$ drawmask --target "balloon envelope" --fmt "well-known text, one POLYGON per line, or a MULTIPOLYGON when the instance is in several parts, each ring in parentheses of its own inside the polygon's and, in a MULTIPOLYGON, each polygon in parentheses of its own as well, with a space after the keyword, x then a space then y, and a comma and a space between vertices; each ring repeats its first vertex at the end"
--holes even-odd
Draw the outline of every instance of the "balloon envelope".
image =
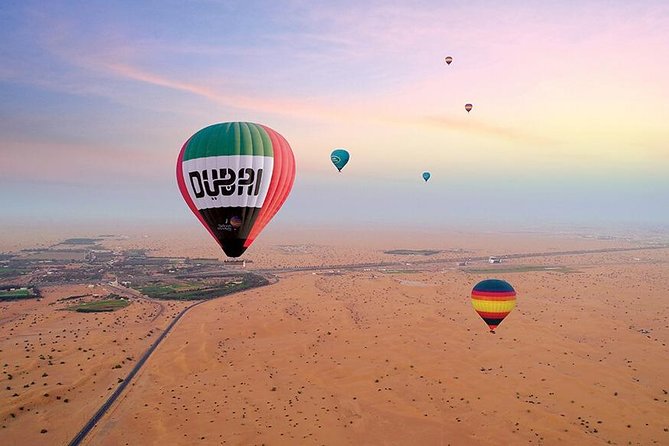
POLYGON ((469 104, 465 104, 465 109, 468 113, 472 110, 473 106, 472 104, 468 103, 469 104))
POLYGON ((331 160, 332 162, 338 170, 340 172, 348 162, 350 158, 349 152, 344 149, 335 149, 331 154, 331 160))
POLYGON ((426 183, 429 179, 430 179, 431 175, 428 171, 422 173, 422 177, 426 183))
POLYGON ((471 298, 474 309, 489 327, 493 334, 495 329, 516 305, 516 293, 513 287, 507 281, 496 279, 490 279, 479 282, 475 285, 471 293, 471 298))
POLYGON ((447 56, 446 58, 445 56, 445 61, 449 66, 452 63, 453 59, 451 56, 447 56))
POLYGON ((209 126, 195 133, 183 146, 178 157, 176 169, 177 182, 182 195, 190 209, 219 244, 229 257, 238 257, 246 250, 283 204, 291 191, 295 175, 295 165, 293 153, 287 141, 278 133, 268 127, 259 124, 244 122, 229 122, 209 126))

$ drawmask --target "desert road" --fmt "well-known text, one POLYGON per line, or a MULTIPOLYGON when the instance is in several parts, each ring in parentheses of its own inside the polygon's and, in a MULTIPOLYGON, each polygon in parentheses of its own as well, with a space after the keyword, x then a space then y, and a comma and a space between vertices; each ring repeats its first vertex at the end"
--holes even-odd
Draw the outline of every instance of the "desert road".
MULTIPOLYGON (((190 310, 208 300, 197 302, 189 306, 176 315, 160 336, 156 340, 144 353, 133 368, 104 403, 69 443, 70 446, 76 446, 82 443, 86 437, 111 407, 141 369, 151 355, 174 328, 181 318, 190 310)), ((406 266, 407 262, 396 262, 362 263, 297 267, 282 267, 267 269, 249 269, 249 271, 257 274, 274 275, 282 273, 328 271, 338 270, 353 271, 374 268, 382 268, 402 266, 406 266)), ((623 248, 609 248, 605 249, 526 253, 507 254, 501 257, 507 259, 525 259, 529 258, 566 256, 615 252, 629 252, 649 250, 669 249, 669 245, 654 245, 645 247, 623 248)), ((485 257, 470 257, 431 259, 412 261, 410 266, 437 264, 470 261, 483 261, 489 258, 485 257)), ((220 274, 220 272, 205 272, 197 275, 206 276, 220 274)), ((271 280, 269 286, 277 281, 271 280)))

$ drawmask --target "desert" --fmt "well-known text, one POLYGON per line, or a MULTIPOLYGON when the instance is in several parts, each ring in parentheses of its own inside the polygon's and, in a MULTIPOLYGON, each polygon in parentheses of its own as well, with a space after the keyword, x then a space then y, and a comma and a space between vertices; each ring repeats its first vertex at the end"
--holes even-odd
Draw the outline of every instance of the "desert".
MULTIPOLYGON (((273 276, 275 283, 202 302, 188 311, 154 351, 125 390, 82 442, 95 445, 194 444, 454 444, 664 444, 669 436, 667 343, 669 251, 653 243, 645 248, 633 240, 511 234, 449 234, 428 243, 416 243, 409 251, 399 235, 367 245, 329 246, 325 237, 299 246, 283 240, 260 247, 245 268, 273 276), (495 276, 511 282, 518 292, 518 306, 492 335, 470 305, 469 294, 476 281, 495 276), (483 244, 496 246, 494 253, 502 256, 523 252, 548 253, 491 264, 482 259, 459 267, 455 259, 486 255, 483 244), (579 254, 549 254, 573 250, 579 254)), ((131 367, 176 314, 194 302, 156 300, 106 283, 43 286, 41 299, 2 302, 2 406, 0 437, 4 444, 67 444, 128 373, 131 367), (106 314, 63 311, 68 296, 103 294, 111 290, 125 291, 130 305, 106 314)), ((129 236, 105 242, 135 250, 141 246, 169 257, 175 247, 159 234, 129 236)), ((197 238, 187 244, 196 252, 197 238)))
POLYGON ((669 57, 669 1, 415 1, 299 0, 113 1, 2 1, 0 16, 0 446, 601 446, 669 446, 669 57))

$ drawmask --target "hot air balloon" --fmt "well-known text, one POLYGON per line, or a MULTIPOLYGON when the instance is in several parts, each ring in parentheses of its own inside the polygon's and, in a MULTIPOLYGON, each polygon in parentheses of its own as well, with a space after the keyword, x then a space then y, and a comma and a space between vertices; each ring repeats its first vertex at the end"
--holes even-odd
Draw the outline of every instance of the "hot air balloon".
POLYGON ((468 103, 466 104, 465 105, 465 109, 468 113, 472 110, 473 106, 472 104, 468 103))
POLYGON ((177 182, 182 195, 188 206, 229 257, 240 257, 284 203, 292 188, 295 175, 295 163, 292 151, 288 143, 279 133, 263 125, 245 122, 228 122, 208 126, 195 133, 183 146, 178 156, 176 170, 177 182))
POLYGON ((350 158, 349 152, 344 149, 335 149, 331 154, 331 160, 332 162, 338 170, 340 172, 348 162, 350 158))
POLYGON ((474 308, 479 315, 490 328, 492 334, 496 328, 511 311, 516 306, 516 293, 513 287, 506 281, 495 279, 490 279, 479 282, 475 285, 471 293, 472 304, 474 308))
POLYGON ((447 56, 446 58, 445 56, 445 61, 449 66, 452 63, 453 59, 451 56, 447 56))
POLYGON ((422 177, 426 183, 429 179, 430 179, 431 175, 428 171, 422 173, 422 177))

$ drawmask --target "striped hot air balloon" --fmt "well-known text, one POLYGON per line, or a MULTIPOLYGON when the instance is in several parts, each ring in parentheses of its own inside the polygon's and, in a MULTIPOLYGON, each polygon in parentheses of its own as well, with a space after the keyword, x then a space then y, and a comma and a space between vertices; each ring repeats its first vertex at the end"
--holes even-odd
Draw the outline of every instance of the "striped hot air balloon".
POLYGON ((280 134, 265 126, 246 122, 229 122, 209 126, 197 132, 184 144, 178 157, 176 169, 177 182, 184 199, 191 210, 214 238, 229 257, 238 257, 246 250, 283 204, 291 191, 295 175, 295 163, 293 153, 288 143, 280 134))
POLYGON ((513 287, 507 281, 496 279, 490 279, 479 282, 475 285, 471 293, 472 304, 474 308, 479 315, 489 327, 492 334, 496 328, 511 311, 516 306, 516 293, 513 287))

